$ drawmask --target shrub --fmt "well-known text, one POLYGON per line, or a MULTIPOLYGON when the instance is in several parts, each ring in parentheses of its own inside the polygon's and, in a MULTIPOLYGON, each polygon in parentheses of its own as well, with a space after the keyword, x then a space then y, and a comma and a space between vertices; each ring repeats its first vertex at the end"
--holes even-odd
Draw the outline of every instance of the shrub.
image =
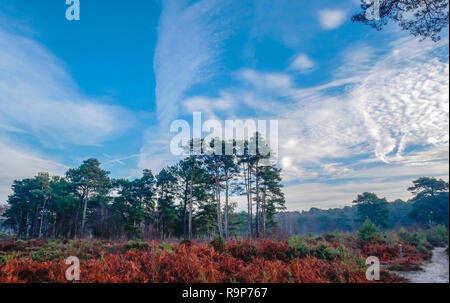
POLYGON ((57 250, 51 250, 43 248, 31 252, 31 259, 34 261, 46 261, 63 259, 64 255, 61 251, 57 250))
POLYGON ((295 236, 290 237, 287 242, 290 247, 293 248, 300 244, 304 243, 305 242, 302 236, 297 235, 293 235, 295 236))
POLYGON ((245 262, 250 262, 257 254, 257 249, 255 245, 247 241, 231 241, 233 242, 229 242, 227 249, 230 254, 235 258, 237 258, 244 261, 245 262))
POLYGON ((333 260, 340 257, 340 254, 338 250, 332 247, 327 247, 324 252, 325 258, 328 260, 333 260))
POLYGON ((186 240, 182 240, 180 243, 180 245, 185 245, 187 247, 191 247, 193 243, 192 242, 191 240, 185 239, 186 240))
POLYGON ((300 258, 305 258, 310 256, 310 248, 305 241, 303 237, 296 235, 290 238, 287 243, 291 249, 293 257, 294 256, 300 258))
POLYGON ((399 236, 402 241, 408 245, 414 246, 422 253, 427 253, 428 250, 432 248, 432 246, 427 240, 427 236, 424 231, 409 232, 404 229, 400 229, 398 233, 399 236))
POLYGON ((359 237, 360 239, 363 243, 372 242, 378 237, 378 233, 379 231, 375 224, 367 218, 366 220, 360 228, 359 231, 359 237))
POLYGON ((291 259, 291 250, 287 243, 283 242, 278 242, 267 240, 260 242, 257 244, 258 256, 262 257, 267 260, 279 260, 287 262, 291 259))
POLYGON ((158 248, 163 251, 169 252, 173 252, 174 248, 174 245, 170 243, 165 242, 160 244, 159 244, 158 248))
POLYGON ((334 259, 339 257, 339 251, 332 247, 328 246, 323 243, 321 243, 316 247, 311 249, 310 251, 310 255, 311 255, 318 259, 330 260, 334 260, 334 259))
POLYGON ((211 246, 218 252, 222 252, 225 251, 226 247, 226 243, 224 239, 222 237, 218 236, 217 236, 210 242, 211 246))
POLYGON ((439 247, 443 247, 447 245, 448 245, 449 239, 449 234, 447 228, 443 225, 438 225, 433 228, 427 231, 426 234, 426 239, 432 246, 439 247))
POLYGON ((310 249, 305 243, 301 243, 294 247, 293 248, 293 255, 299 258, 304 258, 310 256, 310 249))
POLYGON ((147 250, 149 247, 148 243, 144 242, 140 240, 136 240, 134 241, 128 241, 124 246, 124 247, 126 251, 137 250, 137 251, 142 250, 147 250))
POLYGON ((332 243, 336 241, 337 239, 337 235, 333 233, 325 233, 323 236, 324 239, 328 242, 332 243))

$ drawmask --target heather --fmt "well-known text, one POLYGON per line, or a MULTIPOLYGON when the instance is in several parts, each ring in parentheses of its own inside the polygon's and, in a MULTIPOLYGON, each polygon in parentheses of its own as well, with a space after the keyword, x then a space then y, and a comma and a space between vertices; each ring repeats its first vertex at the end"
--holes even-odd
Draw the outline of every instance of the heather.
POLYGON ((305 236, 294 236, 288 239, 232 240, 226 242, 220 238, 216 238, 211 241, 148 241, 136 240, 130 241, 70 240, 59 239, 53 240, 18 240, 7 238, 0 241, 0 283, 47 282, 67 283, 64 272, 70 266, 65 264, 65 257, 76 256, 80 259, 81 267, 80 282, 85 283, 169 283, 173 282, 206 283, 232 282, 237 283, 275 282, 290 283, 367 283, 365 259, 369 256, 377 256, 380 260, 382 269, 380 282, 405 282, 389 270, 410 270, 430 259, 430 249, 436 245, 443 246, 448 245, 448 231, 441 226, 426 230, 409 231, 402 229, 395 231, 381 232, 377 231, 370 242, 364 239, 364 225, 358 232, 325 234, 319 237, 305 236))

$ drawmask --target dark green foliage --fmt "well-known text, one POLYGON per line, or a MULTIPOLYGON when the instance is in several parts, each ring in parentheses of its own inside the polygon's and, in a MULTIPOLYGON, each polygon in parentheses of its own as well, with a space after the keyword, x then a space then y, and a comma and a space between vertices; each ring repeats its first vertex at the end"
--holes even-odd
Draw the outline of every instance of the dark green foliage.
POLYGON ((312 256, 316 257, 317 259, 334 260, 334 259, 339 257, 339 253, 335 248, 328 246, 324 244, 320 244, 316 247, 311 249, 310 254, 312 256))
POLYGON ((448 245, 449 243, 449 232, 447 228, 443 225, 439 225, 427 231, 426 236, 426 240, 432 245, 436 247, 444 247, 448 245))
POLYGON ((163 169, 157 176, 158 200, 158 208, 157 206, 158 213, 157 217, 159 226, 160 226, 161 236, 164 239, 166 235, 169 235, 174 226, 177 213, 176 208, 175 202, 176 184, 177 180, 169 170, 163 169))
POLYGON ((359 237, 363 244, 364 243, 368 242, 369 243, 376 239, 378 236, 379 231, 376 225, 371 221, 367 218, 359 230, 359 237))
POLYGON ((414 36, 418 36, 422 39, 430 38, 434 41, 440 40, 441 36, 441 31, 448 26, 449 12, 448 10, 449 0, 380 0, 379 15, 379 20, 369 20, 366 16, 366 11, 373 5, 373 1, 369 1, 361 0, 361 7, 362 11, 352 17, 352 22, 360 22, 368 25, 378 30, 384 28, 391 20, 399 25, 403 30, 408 31, 414 36))
POLYGON ((444 224, 448 229, 449 223, 449 183, 442 180, 438 180, 434 178, 423 177, 413 181, 414 186, 407 189, 414 195, 412 201, 413 205, 410 215, 412 218, 421 223, 430 226, 434 224, 444 224))
MULTIPOLYGON (((293 256, 300 258, 313 257, 318 259, 333 260, 340 257, 340 252, 339 250, 328 245, 322 242, 318 242, 318 245, 314 246, 310 246, 305 239, 299 236, 295 236, 288 239, 288 244, 292 251, 293 256)), ((316 239, 314 242, 318 240, 316 239)), ((333 238, 336 239, 336 237, 333 238)))
POLYGON ((296 257, 303 258, 310 256, 310 250, 307 244, 303 243, 299 243, 293 247, 293 253, 296 257))
POLYGON ((125 180, 123 179, 114 181, 114 187, 118 189, 119 196, 114 199, 111 209, 118 216, 125 231, 129 237, 142 237, 142 231, 141 227, 142 223, 147 223, 151 222, 155 207, 155 198, 156 194, 155 183, 155 178, 150 170, 144 170, 142 178, 131 181, 125 180))
POLYGON ((135 240, 133 241, 129 241, 124 245, 124 249, 127 250, 137 250, 137 251, 141 250, 145 250, 149 248, 149 247, 148 243, 139 240, 135 240))
POLYGON ((225 251, 226 247, 226 244, 225 239, 219 236, 216 236, 210 243, 211 245, 216 251, 221 252, 225 251))
POLYGON ((73 169, 69 169, 66 174, 66 177, 73 186, 75 195, 79 198, 79 204, 75 213, 73 234, 76 235, 79 230, 79 234, 82 238, 85 234, 86 225, 90 211, 90 204, 97 202, 107 195, 110 188, 110 180, 108 174, 110 173, 100 168, 100 162, 96 159, 91 158, 83 162, 83 163, 79 168, 73 169), (80 227, 77 225, 80 220, 80 227))
POLYGON ((388 227, 389 212, 388 203, 385 198, 381 199, 376 194, 372 193, 365 192, 365 193, 358 195, 356 200, 352 202, 356 204, 359 218, 358 221, 363 222, 367 219, 369 219, 376 225, 380 227, 388 227))

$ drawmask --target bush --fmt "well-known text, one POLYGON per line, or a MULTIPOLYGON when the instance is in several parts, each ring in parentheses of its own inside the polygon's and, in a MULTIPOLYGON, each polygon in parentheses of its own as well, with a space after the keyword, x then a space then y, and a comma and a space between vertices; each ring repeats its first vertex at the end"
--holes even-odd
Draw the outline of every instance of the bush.
POLYGON ((235 242, 230 242, 227 249, 230 254, 235 258, 237 258, 244 261, 245 262, 250 262, 257 254, 257 249, 255 245, 247 241, 237 241, 235 242))
POLYGON ((302 237, 298 236, 293 236, 288 240, 288 244, 292 251, 292 254, 296 257, 301 258, 305 258, 310 256, 310 250, 309 246, 305 243, 302 237))
POLYGON ((448 245, 449 239, 449 233, 447 229, 444 225, 438 225, 433 228, 427 231, 426 234, 426 239, 432 246, 437 247, 443 247, 447 245, 448 245))
POLYGON ((41 249, 39 249, 32 252, 31 253, 31 259, 34 261, 47 261, 64 259, 64 255, 61 251, 57 250, 41 249))
POLYGON ((124 246, 124 247, 126 251, 135 250, 137 251, 142 250, 147 250, 149 247, 148 243, 144 242, 140 240, 136 240, 134 241, 128 241, 124 246))
POLYGON ((174 248, 174 245, 170 243, 165 242, 160 244, 159 244, 158 248, 163 251, 169 252, 173 252, 174 248))
POLYGON ((224 239, 222 237, 218 236, 217 236, 210 242, 211 246, 218 252, 222 252, 225 251, 226 247, 226 243, 224 239))
POLYGON ((310 251, 310 255, 313 256, 318 259, 329 260, 334 260, 334 259, 339 257, 339 251, 334 248, 321 243, 316 247, 311 249, 310 251))
POLYGON ((181 245, 185 245, 187 247, 191 247, 193 243, 191 240, 185 239, 181 241, 180 244, 181 245))
POLYGON ((425 253, 430 249, 432 248, 432 245, 427 241, 427 237, 424 231, 409 232, 405 229, 400 229, 398 233, 399 236, 401 240, 405 243, 409 245, 415 246, 420 252, 425 253))
POLYGON ((325 233, 323 236, 326 241, 332 243, 336 241, 337 239, 337 235, 333 233, 325 233))
POLYGON ((366 220, 360 228, 359 231, 359 238, 363 243, 372 242, 376 239, 377 239, 379 230, 378 229, 374 223, 369 220, 371 219, 366 219, 366 220))
POLYGON ((279 260, 287 262, 291 259, 291 250, 286 242, 279 242, 267 240, 258 243, 257 248, 258 252, 258 256, 262 257, 266 260, 279 260))

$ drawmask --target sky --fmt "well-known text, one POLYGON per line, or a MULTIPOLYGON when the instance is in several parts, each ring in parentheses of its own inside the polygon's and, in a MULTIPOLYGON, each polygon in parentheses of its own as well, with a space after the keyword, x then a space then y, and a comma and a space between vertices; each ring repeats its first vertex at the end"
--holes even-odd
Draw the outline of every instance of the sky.
POLYGON ((85 159, 97 157, 114 178, 139 178, 143 169, 150 169, 155 173, 180 159, 170 153, 170 142, 175 134, 169 131, 171 122, 178 119, 192 120, 192 112, 202 112, 202 119, 278 120, 279 164, 282 170, 287 210, 307 210, 314 206, 323 209, 351 205, 357 194, 368 190, 390 200, 411 198, 407 188, 417 177, 430 176, 449 180, 449 58, 448 27, 439 42, 419 41, 393 24, 380 31, 352 22, 350 17, 360 10, 358 0, 328 1, 270 0, 147 0, 80 0, 80 21, 68 21, 65 16, 67 6, 64 0, 31 1, 27 0, 0 0, 0 203, 7 200, 13 180, 31 177, 42 171, 62 176, 69 167, 78 167, 85 159))

